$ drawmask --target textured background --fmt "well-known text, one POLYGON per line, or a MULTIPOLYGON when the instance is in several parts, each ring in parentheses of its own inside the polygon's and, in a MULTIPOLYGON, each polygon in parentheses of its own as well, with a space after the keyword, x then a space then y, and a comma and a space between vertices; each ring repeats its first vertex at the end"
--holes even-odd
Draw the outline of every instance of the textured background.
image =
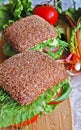
MULTIPOLYGON (((62 7, 63 9, 67 9, 68 7, 73 5, 73 0, 57 0, 58 1, 62 1, 62 7)), ((36 4, 47 3, 47 2, 54 3, 54 1, 57 1, 55 0, 32 0, 33 5, 35 6, 36 4)), ((81 6, 81 0, 74 0, 75 4, 77 8, 81 6)), ((7 0, 0 0, 0 3, 9 1, 7 0)))
POLYGON ((74 124, 73 122, 74 128, 74 130, 81 130, 81 75, 79 76, 73 77, 71 81, 72 87, 71 100, 73 112, 74 124))
MULTIPOLYGON (((81 0, 36 0, 31 0, 34 6, 37 4, 45 3, 50 2, 52 5, 54 2, 55 1, 62 1, 62 8, 64 9, 68 9, 69 5, 70 7, 73 6, 73 1, 75 2, 75 4, 76 8, 81 7, 81 0)), ((3 2, 8 2, 8 0, 0 0, 0 4, 3 2)))
MULTIPOLYGON (((72 7, 73 5, 73 0, 56 0, 57 1, 62 1, 62 8, 64 9, 68 9, 68 7, 72 7)), ((51 2, 49 3, 53 4, 55 0, 37 0, 32 0, 33 4, 34 5, 42 3, 44 3, 51 2)), ((81 5, 81 0, 74 0, 76 8, 80 7, 81 5)))

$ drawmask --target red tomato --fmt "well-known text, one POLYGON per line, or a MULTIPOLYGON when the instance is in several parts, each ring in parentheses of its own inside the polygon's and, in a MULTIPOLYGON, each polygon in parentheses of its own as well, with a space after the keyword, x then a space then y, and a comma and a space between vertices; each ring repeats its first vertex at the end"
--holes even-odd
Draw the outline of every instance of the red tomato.
POLYGON ((58 19, 58 13, 56 9, 52 6, 50 5, 38 5, 40 6, 36 6, 33 11, 33 14, 35 14, 43 18, 51 24, 54 25, 57 23, 58 19))
POLYGON ((56 102, 53 101, 49 102, 49 105, 53 105, 58 104, 64 101, 63 99, 62 101, 56 102))
POLYGON ((21 123, 17 124, 12 125, 17 128, 21 128, 22 127, 30 124, 36 121, 38 117, 38 115, 35 116, 29 120, 26 120, 21 123))

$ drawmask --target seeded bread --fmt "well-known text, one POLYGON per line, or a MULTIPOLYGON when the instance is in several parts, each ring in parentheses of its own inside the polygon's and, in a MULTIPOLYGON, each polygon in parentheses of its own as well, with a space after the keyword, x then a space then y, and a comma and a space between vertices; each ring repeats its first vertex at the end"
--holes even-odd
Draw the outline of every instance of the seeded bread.
POLYGON ((51 25, 46 21, 42 18, 36 15, 32 15, 25 18, 20 19, 22 20, 17 21, 10 26, 5 29, 4 34, 5 37, 9 42, 13 48, 19 52, 22 52, 42 42, 46 40, 50 39, 54 37, 57 37, 57 34, 53 26, 51 25))
POLYGON ((58 63, 52 58, 46 54, 42 52, 36 51, 26 51, 26 52, 18 54, 6 60, 1 64, 0 65, 0 86, 6 91, 18 102, 22 105, 30 104, 31 103, 36 99, 43 93, 51 87, 59 83, 67 77, 67 74, 64 68, 64 66, 58 63))

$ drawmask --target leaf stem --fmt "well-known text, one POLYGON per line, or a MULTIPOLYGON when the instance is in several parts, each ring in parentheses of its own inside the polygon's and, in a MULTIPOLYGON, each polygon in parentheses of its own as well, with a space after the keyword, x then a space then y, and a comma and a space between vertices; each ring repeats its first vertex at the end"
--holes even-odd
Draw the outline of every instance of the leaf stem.
POLYGON ((72 20, 69 15, 66 15, 66 17, 68 20, 72 28, 76 27, 75 26, 72 20))

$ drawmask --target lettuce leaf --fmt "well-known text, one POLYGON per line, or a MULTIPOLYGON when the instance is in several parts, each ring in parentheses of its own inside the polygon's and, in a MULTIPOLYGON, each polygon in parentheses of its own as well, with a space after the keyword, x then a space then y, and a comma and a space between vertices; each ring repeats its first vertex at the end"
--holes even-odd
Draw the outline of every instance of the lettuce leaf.
POLYGON ((55 107, 58 105, 50 105, 48 104, 57 94, 60 88, 61 88, 65 86, 70 88, 70 92, 71 90, 70 86, 67 80, 65 80, 63 81, 59 84, 51 88, 44 93, 40 96, 32 103, 28 105, 22 106, 13 99, 12 99, 10 95, 1 88, 0 89, 0 128, 9 127, 7 126, 12 126, 13 124, 17 124, 24 121, 24 120, 28 120, 30 119, 37 114, 48 113, 55 109, 55 107))
POLYGON ((17 20, 23 17, 26 17, 27 15, 31 15, 32 9, 32 4, 30 0, 9 0, 9 3, 7 4, 2 4, 0 7, 0 31, 4 30, 3 29, 11 24, 17 20))
POLYGON ((65 50, 68 46, 68 43, 57 38, 57 39, 52 38, 52 39, 49 40, 39 44, 29 49, 32 50, 36 50, 41 51, 45 48, 47 48, 47 49, 46 53, 52 57, 56 59, 59 59, 63 53, 64 52, 64 48, 65 50), (57 49, 55 48, 58 48, 57 51, 53 52, 53 50, 57 49))
POLYGON ((9 5, 3 5, 1 6, 0 7, 0 31, 4 30, 3 29, 3 25, 8 24, 8 20, 11 18, 9 10, 9 5))
POLYGON ((32 4, 30 0, 9 0, 10 3, 12 7, 11 9, 11 13, 14 17, 15 19, 19 19, 23 17, 27 16, 28 13, 32 11, 32 4))

